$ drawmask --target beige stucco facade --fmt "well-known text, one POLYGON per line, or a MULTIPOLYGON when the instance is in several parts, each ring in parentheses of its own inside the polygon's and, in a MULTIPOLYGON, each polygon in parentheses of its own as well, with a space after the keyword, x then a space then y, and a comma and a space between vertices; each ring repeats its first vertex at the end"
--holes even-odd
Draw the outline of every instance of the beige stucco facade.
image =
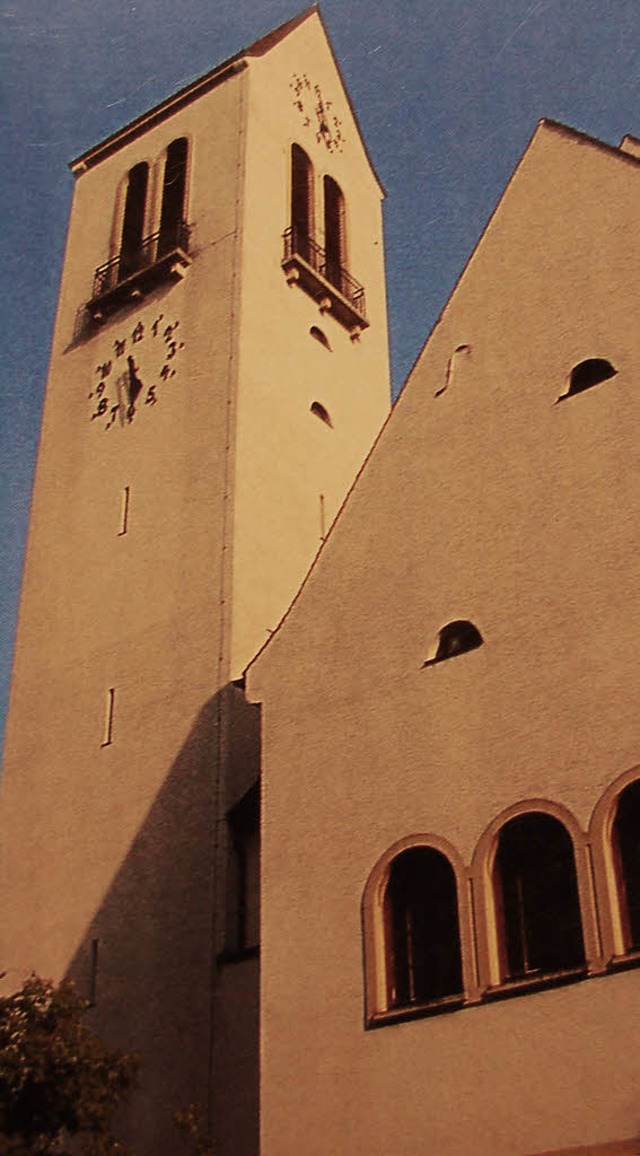
POLYGON ((634 953, 625 952, 609 835, 620 789, 637 779, 640 760, 637 657, 639 605, 636 538, 640 509, 640 472, 636 447, 640 230, 640 165, 631 147, 621 153, 549 122, 542 122, 452 295, 324 548, 282 626, 247 672, 247 696, 262 709, 263 836, 261 1156, 322 1156, 339 1151, 354 1156, 470 1155, 519 1156, 555 1151, 637 1151, 640 987, 634 953), (493 868, 499 831, 507 820, 530 810, 549 815, 568 831, 576 866, 585 958, 580 973, 508 984, 501 979, 493 868), (453 1010, 434 1005, 395 1016, 385 1003, 384 898, 392 855, 409 845, 428 845, 445 853, 457 877, 464 993, 453 1010), (434 642, 443 626, 458 619, 476 624, 484 645, 436 664, 434 642), (567 396, 572 368, 588 359, 607 360, 615 372, 598 385, 567 396))
POLYGON ((47 387, 21 604, 6 742, 2 805, 2 963, 13 988, 30 969, 55 980, 70 972, 95 1003, 91 1022, 114 1042, 142 1053, 141 1090, 130 1107, 129 1133, 138 1156, 174 1152, 176 1137, 170 1114, 196 1100, 217 1114, 218 1152, 253 1153, 257 1143, 257 953, 224 966, 227 811, 258 778, 257 715, 232 684, 277 624, 298 588, 389 408, 389 390, 380 188, 367 157, 318 14, 311 10, 79 158, 47 387), (349 269, 366 291, 367 317, 357 326, 334 286, 295 281, 282 267, 284 230, 290 225, 292 143, 304 147, 314 167, 320 247, 323 174, 339 182, 346 206, 349 269), (168 256, 160 253, 170 145, 187 140, 182 215, 188 228, 168 256), (295 101, 296 76, 317 83, 343 127, 328 143, 295 101), (124 237, 138 227, 147 253, 130 277, 123 272, 124 237), (148 183, 139 220, 131 207, 134 172, 148 183))

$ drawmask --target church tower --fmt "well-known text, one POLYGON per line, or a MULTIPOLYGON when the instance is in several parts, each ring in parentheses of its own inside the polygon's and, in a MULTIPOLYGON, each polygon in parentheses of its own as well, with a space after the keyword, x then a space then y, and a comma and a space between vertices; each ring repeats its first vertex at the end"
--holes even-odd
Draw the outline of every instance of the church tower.
POLYGON ((29 532, 7 732, 2 824, 3 941, 0 958, 12 988, 31 970, 57 980, 71 973, 94 1005, 93 1023, 116 1044, 141 1052, 141 1090, 131 1108, 129 1131, 137 1156, 175 1151, 171 1113, 196 1100, 216 1115, 219 1153, 256 1151, 258 939, 256 901, 258 762, 253 713, 235 684, 290 604, 388 411, 389 389, 380 189, 317 11, 314 7, 178 93, 72 162, 76 183, 49 372, 29 532))

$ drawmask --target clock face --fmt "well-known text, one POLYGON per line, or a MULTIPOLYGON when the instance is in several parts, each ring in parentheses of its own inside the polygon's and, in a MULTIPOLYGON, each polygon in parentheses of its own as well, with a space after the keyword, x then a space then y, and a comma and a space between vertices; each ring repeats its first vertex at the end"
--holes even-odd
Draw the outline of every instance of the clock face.
POLYGON ((333 102, 324 96, 319 85, 311 82, 307 75, 294 73, 290 85, 293 95, 293 103, 302 115, 303 125, 314 130, 317 142, 324 143, 330 152, 341 152, 345 143, 342 133, 342 123, 333 111, 333 102))
POLYGON ((135 325, 114 338, 105 353, 105 360, 96 366, 88 397, 91 404, 90 421, 108 431, 115 427, 126 428, 140 412, 150 410, 158 404, 164 391, 172 384, 177 375, 180 354, 184 347, 178 319, 168 319, 161 313, 149 325, 139 319, 135 325))

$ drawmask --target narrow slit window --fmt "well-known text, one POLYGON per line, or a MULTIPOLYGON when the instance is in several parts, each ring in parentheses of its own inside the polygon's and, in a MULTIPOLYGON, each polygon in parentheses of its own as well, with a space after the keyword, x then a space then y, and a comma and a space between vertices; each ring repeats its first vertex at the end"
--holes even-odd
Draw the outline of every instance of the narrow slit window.
POLYGON ((130 501, 130 486, 126 485, 123 489, 121 503, 120 526, 118 533, 118 536, 123 536, 128 532, 130 501))
POLYGON ((567 830, 557 818, 541 812, 530 812, 509 820, 500 831, 493 871, 493 881, 501 975, 501 981, 524 979, 574 968, 586 962, 573 843, 567 830))
POLYGON ((333 428, 332 420, 328 410, 319 401, 314 401, 310 407, 310 412, 320 419, 326 425, 331 428, 333 428))
POLYGON ((293 251, 309 262, 314 227, 313 210, 313 166, 305 151, 298 144, 293 144, 291 152, 291 223, 293 251))
POLYGON ((168 146, 166 156, 158 247, 158 256, 165 254, 180 244, 181 233, 184 223, 188 152, 188 142, 186 138, 178 138, 168 146))
POLYGON ((640 951, 640 780, 636 780, 627 786, 619 796, 612 832, 612 845, 625 951, 640 951))
POLYGON ((346 247, 346 216, 344 196, 340 187, 332 177, 324 176, 324 215, 325 237, 325 276, 342 294, 349 291, 345 283, 347 258, 346 247))
POLYGON ((453 868, 444 854, 432 847, 412 847, 400 853, 392 862, 384 900, 384 917, 386 952, 387 1000, 389 1008, 410 1007, 463 993, 462 963, 456 880, 453 868))
POLYGON ((149 168, 147 162, 141 162, 133 167, 129 172, 124 212, 119 265, 119 279, 122 280, 132 275, 142 267, 144 256, 143 247, 149 168))
POLYGON ((101 746, 105 747, 112 744, 113 740, 114 709, 115 707, 115 688, 109 688, 106 697, 103 737, 101 746))
POLYGON ((484 641, 480 632, 474 624, 467 620, 456 620, 448 623, 441 628, 435 641, 430 648, 427 659, 423 665, 427 666, 444 661, 480 647, 484 641))
POLYGON ((229 848, 227 882, 227 925, 226 946, 227 954, 241 954, 255 951, 259 945, 260 901, 260 797, 259 784, 255 785, 227 815, 229 848))

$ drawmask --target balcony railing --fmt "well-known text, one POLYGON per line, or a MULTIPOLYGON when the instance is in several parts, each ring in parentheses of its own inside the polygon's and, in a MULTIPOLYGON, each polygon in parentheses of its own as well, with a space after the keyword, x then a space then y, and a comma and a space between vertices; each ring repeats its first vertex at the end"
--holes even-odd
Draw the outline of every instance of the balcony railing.
POLYGON ((132 251, 122 251, 114 258, 98 267, 95 272, 91 299, 86 308, 96 320, 113 311, 126 301, 144 295, 161 282, 168 279, 182 276, 190 263, 189 248, 190 226, 181 219, 169 228, 160 230, 144 238, 138 248, 132 251))
POLYGON ((291 226, 284 234, 284 253, 282 264, 288 279, 298 281, 307 292, 321 303, 325 303, 343 324, 352 330, 361 329, 367 326, 365 290, 356 279, 311 238, 291 226))

